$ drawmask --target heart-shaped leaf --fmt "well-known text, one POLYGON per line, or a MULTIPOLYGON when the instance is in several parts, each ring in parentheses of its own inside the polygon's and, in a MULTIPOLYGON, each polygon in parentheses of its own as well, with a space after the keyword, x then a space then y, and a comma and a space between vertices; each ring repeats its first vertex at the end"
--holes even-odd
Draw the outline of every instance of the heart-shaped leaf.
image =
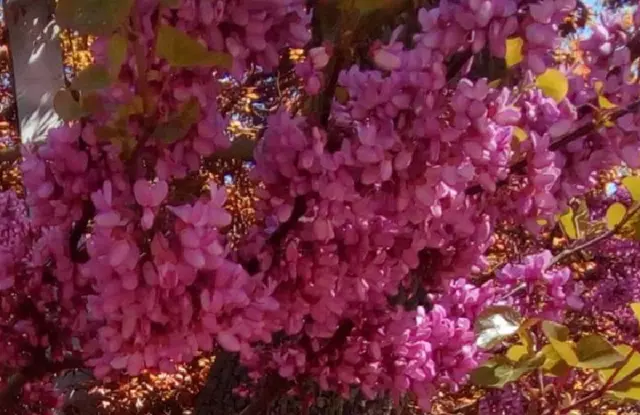
POLYGON ((133 4, 133 0, 58 0, 56 11, 56 18, 57 22, 61 27, 77 31, 82 35, 108 35, 117 29, 125 22, 129 15, 133 4))
POLYGON ((156 51, 159 57, 166 59, 169 64, 176 67, 192 67, 196 66, 215 67, 213 66, 230 69, 232 63, 232 58, 230 54, 212 51, 187 34, 169 25, 161 25, 158 31, 156 51))
POLYGON ((565 326, 549 321, 544 321, 542 324, 542 330, 545 335, 555 350, 562 359, 566 361, 567 364, 574 367, 578 365, 579 360, 576 351, 576 347, 574 342, 569 339, 569 329, 565 326))
POLYGON ((66 122, 77 120, 87 114, 79 102, 75 100, 70 90, 62 89, 55 96, 53 102, 54 109, 59 116, 66 122))
POLYGON ((599 335, 592 334, 582 337, 578 342, 576 348, 577 355, 579 362, 578 366, 589 369, 601 369, 611 367, 624 360, 624 356, 617 351, 611 344, 599 335))
POLYGON ((477 338, 476 342, 479 347, 487 349, 493 347, 506 338, 516 333, 519 329, 522 318, 518 312, 512 308, 505 306, 490 306, 478 315, 474 325, 474 330, 476 334, 477 338))

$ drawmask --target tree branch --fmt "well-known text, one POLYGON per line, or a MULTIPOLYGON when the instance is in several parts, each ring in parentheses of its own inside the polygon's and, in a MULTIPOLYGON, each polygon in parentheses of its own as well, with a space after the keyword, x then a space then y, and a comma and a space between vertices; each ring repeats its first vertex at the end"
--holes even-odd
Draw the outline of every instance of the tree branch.
POLYGON ((43 349, 30 365, 11 376, 6 386, 0 390, 0 408, 9 408, 16 403, 12 402, 18 395, 23 386, 31 380, 39 378, 48 373, 53 374, 66 370, 75 369, 83 367, 83 360, 75 359, 66 359, 60 362, 55 362, 47 361, 43 349))
POLYGON ((601 397, 613 386, 623 383, 632 379, 640 373, 640 368, 638 368, 627 375, 618 381, 614 382, 615 377, 619 374, 621 370, 629 361, 635 352, 634 348, 616 368, 614 372, 604 384, 598 389, 592 392, 586 396, 578 400, 572 404, 560 409, 558 414, 568 414, 571 410, 580 408, 594 400, 601 397))
MULTIPOLYGON (((594 123, 590 123, 585 125, 566 135, 560 138, 547 148, 551 151, 555 151, 575 140, 583 137, 595 131, 597 125, 594 123)), ((636 111, 640 108, 640 99, 630 104, 624 108, 611 113, 608 119, 610 121, 615 121, 623 116, 636 111)), ((510 167, 509 175, 514 174, 518 174, 524 171, 527 166, 527 160, 521 160, 510 167)), ((477 184, 466 189, 465 193, 468 195, 474 195, 483 192, 483 187, 477 184)), ((496 184, 499 186, 506 184, 508 180, 502 180, 496 184)))
POLYGON ((579 244, 563 251, 554 257, 547 268, 549 268, 565 258, 582 250, 590 247, 614 235, 621 230, 626 223, 640 210, 640 203, 639 203, 628 211, 623 219, 613 228, 579 244))

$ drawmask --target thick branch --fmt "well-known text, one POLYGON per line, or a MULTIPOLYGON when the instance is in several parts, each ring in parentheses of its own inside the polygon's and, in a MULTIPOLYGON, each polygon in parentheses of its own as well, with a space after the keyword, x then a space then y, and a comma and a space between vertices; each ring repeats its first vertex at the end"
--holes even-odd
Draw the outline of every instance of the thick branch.
POLYGON ((46 374, 55 374, 65 370, 81 368, 83 365, 83 361, 76 359, 66 359, 60 362, 47 361, 43 350, 35 358, 31 365, 19 371, 10 377, 7 384, 0 392, 0 408, 9 408, 15 404, 15 400, 23 386, 29 381, 40 378, 46 374))

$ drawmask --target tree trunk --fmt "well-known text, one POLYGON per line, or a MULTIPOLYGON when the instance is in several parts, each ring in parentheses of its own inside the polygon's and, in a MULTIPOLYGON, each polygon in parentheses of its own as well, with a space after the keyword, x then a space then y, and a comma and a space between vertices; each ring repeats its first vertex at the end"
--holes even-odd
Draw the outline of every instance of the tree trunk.
POLYGON ((222 351, 217 351, 216 357, 208 375, 205 385, 196 398, 195 407, 195 415, 229 415, 238 414, 242 409, 248 405, 249 400, 233 393, 233 389, 242 384, 247 379, 245 370, 240 366, 238 356, 234 354, 222 351))
MULTIPOLYGON (((205 385, 196 398, 195 407, 195 415, 237 415, 249 404, 249 400, 233 393, 233 389, 240 385, 247 380, 246 371, 240 366, 237 355, 221 351, 216 354, 216 358, 211 368, 205 385)), ((367 402, 358 397, 347 401, 333 393, 321 392, 316 389, 315 400, 309 409, 308 415, 390 415, 394 413, 392 406, 388 399, 380 399, 375 401, 367 402)), ((294 396, 283 395, 262 410, 265 415, 296 415, 304 413, 302 409, 300 399, 294 396)))

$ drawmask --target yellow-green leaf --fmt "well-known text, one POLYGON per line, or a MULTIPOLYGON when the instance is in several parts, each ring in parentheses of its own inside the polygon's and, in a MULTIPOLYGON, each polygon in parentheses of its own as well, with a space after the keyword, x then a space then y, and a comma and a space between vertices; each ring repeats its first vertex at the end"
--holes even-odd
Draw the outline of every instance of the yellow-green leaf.
POLYGON ((99 90, 105 88, 111 84, 111 80, 108 72, 106 68, 100 65, 92 64, 79 72, 71 84, 71 89, 84 92, 89 92, 99 90))
POLYGON ((500 379, 496 376, 494 367, 486 366, 480 366, 471 372, 470 379, 472 383, 478 386, 490 387, 499 384, 500 379))
POLYGON ((559 222, 566 236, 570 239, 574 239, 574 240, 578 238, 576 226, 574 222, 574 212, 572 208, 569 208, 568 211, 563 214, 559 217, 559 222))
POLYGON ((507 67, 511 67, 517 64, 523 60, 522 49, 524 41, 520 36, 515 38, 510 38, 506 40, 506 45, 505 62, 507 67))
POLYGON ((498 79, 493 80, 487 84, 491 88, 497 88, 500 84, 502 80, 499 77, 498 79))
POLYGON ((477 337, 476 343, 482 348, 492 348, 506 338, 516 333, 519 329, 522 318, 518 312, 511 307, 503 306, 490 306, 478 315, 474 325, 474 330, 477 337))
POLYGON ((125 22, 129 15, 133 4, 133 0, 58 0, 55 14, 57 23, 64 28, 77 31, 83 35, 108 35, 117 29, 125 22))
POLYGON ((514 362, 503 356, 499 355, 494 357, 488 361, 482 366, 471 372, 471 382, 480 386, 501 388, 508 383, 516 381, 537 368, 541 366, 544 361, 544 357, 540 354, 527 359, 523 359, 518 362, 514 362))
POLYGON ((640 201, 640 176, 627 176, 622 179, 622 183, 625 187, 630 193, 633 200, 636 201, 640 201))
POLYGON ((63 120, 68 122, 79 119, 86 114, 79 102, 75 100, 72 94, 69 90, 64 89, 59 91, 55 96, 53 102, 54 109, 56 112, 63 120))
POLYGON ((640 368, 640 354, 628 345, 619 345, 615 347, 618 352, 626 358, 632 353, 631 356, 619 370, 616 368, 610 368, 598 370, 602 382, 605 383, 617 372, 608 393, 620 399, 627 399, 640 400, 640 375, 636 376, 625 382, 619 382, 623 379, 632 374, 636 369, 640 368))
POLYGON ((587 369, 601 369, 611 367, 625 359, 624 356, 619 353, 609 342, 600 336, 595 334, 591 334, 583 337, 578 342, 576 348, 577 355, 579 362, 578 366, 587 369))
POLYGON ((513 130, 513 135, 521 142, 525 141, 528 137, 528 135, 526 131, 519 127, 514 127, 513 130))
POLYGON ((529 330, 540 322, 540 318, 528 318, 521 324, 519 328, 517 333, 520 338, 522 343, 527 349, 529 353, 533 352, 534 345, 534 341, 532 336, 529 330))
POLYGON ((545 344, 541 350, 542 354, 546 357, 542 368, 546 373, 546 374, 559 377, 564 375, 570 370, 570 366, 566 362, 557 352, 551 344, 545 344))
MULTIPOLYGON (((640 353, 634 351, 632 347, 625 344, 615 346, 616 351, 625 358, 633 351, 631 357, 619 371, 613 381, 613 384, 629 375, 635 370, 640 367, 640 353)), ((612 375, 616 372, 617 368, 604 368, 604 369, 597 370, 603 382, 607 382, 612 375)), ((635 381, 640 382, 640 374, 632 379, 635 381)))
POLYGON ((117 33, 110 37, 107 46, 107 54, 109 65, 109 73, 112 78, 116 78, 120 71, 122 65, 127 57, 128 43, 126 38, 120 34, 117 33))
POLYGON ((595 81, 594 84, 594 91, 595 91, 597 95, 601 95, 602 91, 604 87, 604 83, 601 81, 595 81))
POLYGON ((608 207, 606 214, 606 218, 607 228, 610 230, 614 229, 623 219, 627 211, 626 207, 621 203, 617 202, 608 207))
POLYGON ((598 95, 598 104, 601 109, 613 109, 617 108, 617 105, 610 102, 607 98, 602 95, 598 95))
POLYGON ((176 8, 179 6, 180 2, 179 0, 160 0, 161 5, 162 5, 169 8, 176 8))
POLYGON ((118 118, 125 118, 137 114, 142 114, 144 110, 143 99, 139 96, 135 96, 129 103, 121 105, 118 109, 118 118))
POLYGON ((509 359, 515 362, 518 362, 529 354, 527 347, 521 344, 517 344, 512 346, 507 350, 506 355, 509 359))
POLYGON ((581 199, 577 205, 575 210, 573 219, 576 229, 578 238, 583 238, 590 230, 589 228, 592 224, 589 217, 590 214, 585 200, 581 199))
POLYGON ((568 93, 568 81, 565 75, 557 69, 550 68, 536 78, 536 86, 541 89, 544 94, 558 102, 562 101, 568 93))
POLYGON ((198 66, 211 67, 215 66, 230 69, 232 62, 232 58, 230 54, 208 50, 205 46, 201 44, 195 39, 180 30, 168 25, 161 25, 158 31, 156 50, 159 57, 166 59, 169 64, 176 67, 183 67, 198 66))
POLYGON ((544 321, 542 324, 542 330, 545 335, 559 356, 570 366, 577 366, 579 361, 577 356, 575 343, 569 339, 569 329, 565 326, 549 321, 544 321))
POLYGON ((640 322, 640 303, 631 303, 630 306, 633 312, 636 319, 640 322))

